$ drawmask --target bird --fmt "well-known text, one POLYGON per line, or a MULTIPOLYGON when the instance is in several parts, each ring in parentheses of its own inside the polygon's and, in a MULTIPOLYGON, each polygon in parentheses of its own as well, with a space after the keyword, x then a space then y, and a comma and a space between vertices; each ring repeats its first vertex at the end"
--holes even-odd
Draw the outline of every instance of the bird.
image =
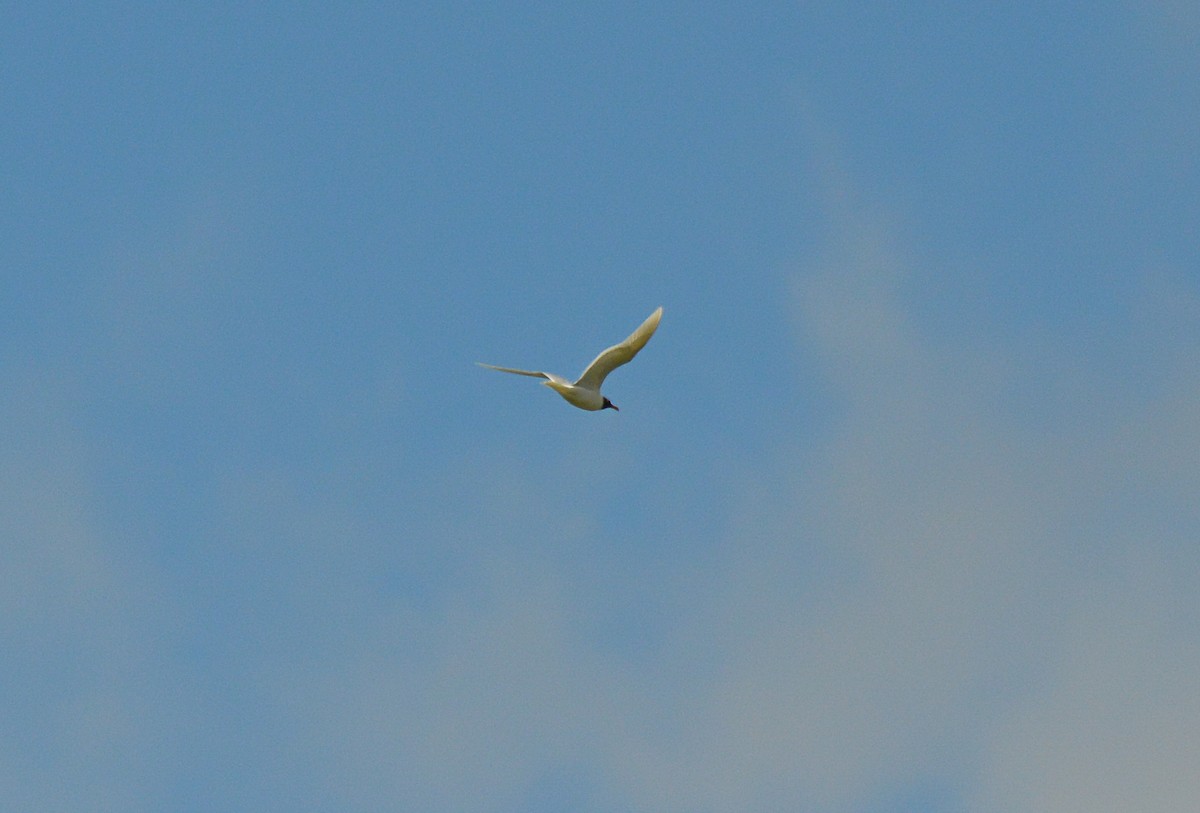
POLYGON ((545 379, 542 384, 552 389, 573 406, 589 411, 608 409, 619 411, 618 407, 600 392, 604 380, 613 370, 631 361, 646 344, 658 327, 663 311, 661 305, 625 340, 602 351, 588 366, 575 382, 551 373, 510 368, 475 362, 480 366, 502 372, 545 379))

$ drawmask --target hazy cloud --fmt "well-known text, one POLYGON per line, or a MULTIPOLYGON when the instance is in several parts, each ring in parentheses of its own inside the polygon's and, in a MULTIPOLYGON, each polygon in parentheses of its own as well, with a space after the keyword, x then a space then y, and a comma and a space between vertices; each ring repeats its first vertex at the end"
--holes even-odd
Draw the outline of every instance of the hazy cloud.
MULTIPOLYGON (((572 478, 532 468, 498 484, 483 469, 464 468, 460 494, 497 494, 443 529, 470 564, 436 611, 405 611, 392 618, 390 633, 338 666, 299 678, 297 708, 319 708, 306 735, 338 753, 324 790, 346 804, 366 808, 397 798, 432 809, 509 809, 557 776, 588 799, 620 800, 633 809, 730 811, 800 805, 822 810, 863 810, 930 786, 977 809, 1079 809, 1070 790, 1094 775, 1111 777, 1089 799, 1138 768, 1111 774, 1107 765, 1163 736, 1171 758, 1156 763, 1179 776, 1196 775, 1196 727, 1190 724, 1194 704, 1185 689, 1195 653, 1193 633, 1163 621, 1172 606, 1191 603, 1187 578, 1153 590, 1128 584, 1115 562, 1136 546, 1152 572, 1179 556, 1168 540, 1124 538, 1125 524, 1101 532, 1088 518, 1130 478, 1168 483, 1183 464, 1173 440, 1197 405, 1194 390, 1170 387, 1160 396, 1089 410, 1095 431, 1085 439, 1070 427, 1032 427, 1020 420, 1014 377, 1021 375, 1019 358, 946 346, 918 325, 900 293, 903 274, 878 236, 867 229, 805 278, 798 314, 806 340, 835 383, 843 415, 818 445, 780 436, 776 459, 734 468, 731 524, 717 533, 716 561, 700 576, 681 560, 663 589, 673 621, 655 654, 635 661, 615 657, 595 640, 569 559, 544 555, 558 544, 589 546, 603 523, 599 504, 572 478), (1093 594, 1098 578, 1124 598, 1115 604, 1093 594), (1039 748, 1064 755, 1030 764, 1039 748), (579 534, 557 537, 555 517, 579 534), (1108 726, 1125 731, 1105 745, 1108 726)), ((1057 398, 1093 398, 1088 369, 1076 369, 1077 390, 1057 398)), ((1149 780, 1119 795, 1127 808, 1154 791, 1149 780)), ((1147 492, 1128 497, 1129 511, 1150 510, 1147 492)), ((1173 501, 1175 518, 1194 530, 1196 520, 1173 501)), ((1189 783, 1180 778, 1169 798, 1184 799, 1189 783)), ((635 465, 618 454, 608 466, 635 465)))

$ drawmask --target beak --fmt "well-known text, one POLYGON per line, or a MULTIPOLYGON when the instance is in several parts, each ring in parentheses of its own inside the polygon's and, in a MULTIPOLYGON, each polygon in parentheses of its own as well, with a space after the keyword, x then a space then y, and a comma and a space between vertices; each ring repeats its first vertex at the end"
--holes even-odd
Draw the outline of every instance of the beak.
POLYGON ((614 404, 609 403, 610 408, 616 411, 620 411, 618 407, 614 404))

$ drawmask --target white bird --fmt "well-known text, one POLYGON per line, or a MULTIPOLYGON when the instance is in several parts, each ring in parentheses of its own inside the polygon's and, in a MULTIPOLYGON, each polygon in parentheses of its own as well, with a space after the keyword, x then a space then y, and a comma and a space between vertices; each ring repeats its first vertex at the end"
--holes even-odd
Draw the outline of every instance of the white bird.
POLYGON ((542 384, 553 389, 572 405, 585 410, 596 411, 608 408, 620 411, 609 399, 601 394, 600 389, 605 378, 616 368, 629 362, 646 344, 657 329, 663 310, 660 306, 625 340, 601 352, 588 366, 579 378, 574 383, 554 374, 538 371, 530 371, 496 366, 479 362, 479 366, 503 372, 546 379, 542 384))

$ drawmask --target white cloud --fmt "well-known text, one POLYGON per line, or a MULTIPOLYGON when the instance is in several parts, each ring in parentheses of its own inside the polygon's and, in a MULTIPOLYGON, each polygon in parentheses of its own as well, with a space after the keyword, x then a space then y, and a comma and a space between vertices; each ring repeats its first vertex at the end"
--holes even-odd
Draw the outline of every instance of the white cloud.
POLYGON ((69 388, 29 369, 13 372, 0 404, 0 442, 6 450, 0 469, 0 636, 6 660, 0 680, 8 684, 0 708, 0 780, 7 803, 25 810, 147 810, 161 791, 166 750, 162 746, 186 709, 164 682, 153 647, 169 616, 145 571, 123 558, 101 531, 95 516, 90 454, 64 405, 69 388))
POLYGON ((597 742, 614 742, 614 729, 629 719, 611 669, 571 632, 572 613, 561 575, 532 558, 515 560, 502 555, 482 556, 469 590, 450 597, 434 615, 397 612, 362 646, 345 653, 349 662, 302 678, 283 677, 279 689, 299 718, 302 742, 317 743, 315 760, 329 769, 315 780, 317 796, 330 798, 339 809, 417 808, 430 810, 487 809, 519 804, 522 794, 555 765, 587 761, 597 742))
POLYGON ((1195 604, 1194 592, 1183 595, 1150 553, 1126 562, 1123 571, 1081 585, 1055 656, 1049 660, 1041 687, 1021 700, 989 734, 974 808, 981 811, 1040 810, 1068 813, 1072 811, 1178 811, 1193 808, 1200 797, 1200 641, 1191 623, 1180 624, 1175 612, 1179 601, 1195 604))

